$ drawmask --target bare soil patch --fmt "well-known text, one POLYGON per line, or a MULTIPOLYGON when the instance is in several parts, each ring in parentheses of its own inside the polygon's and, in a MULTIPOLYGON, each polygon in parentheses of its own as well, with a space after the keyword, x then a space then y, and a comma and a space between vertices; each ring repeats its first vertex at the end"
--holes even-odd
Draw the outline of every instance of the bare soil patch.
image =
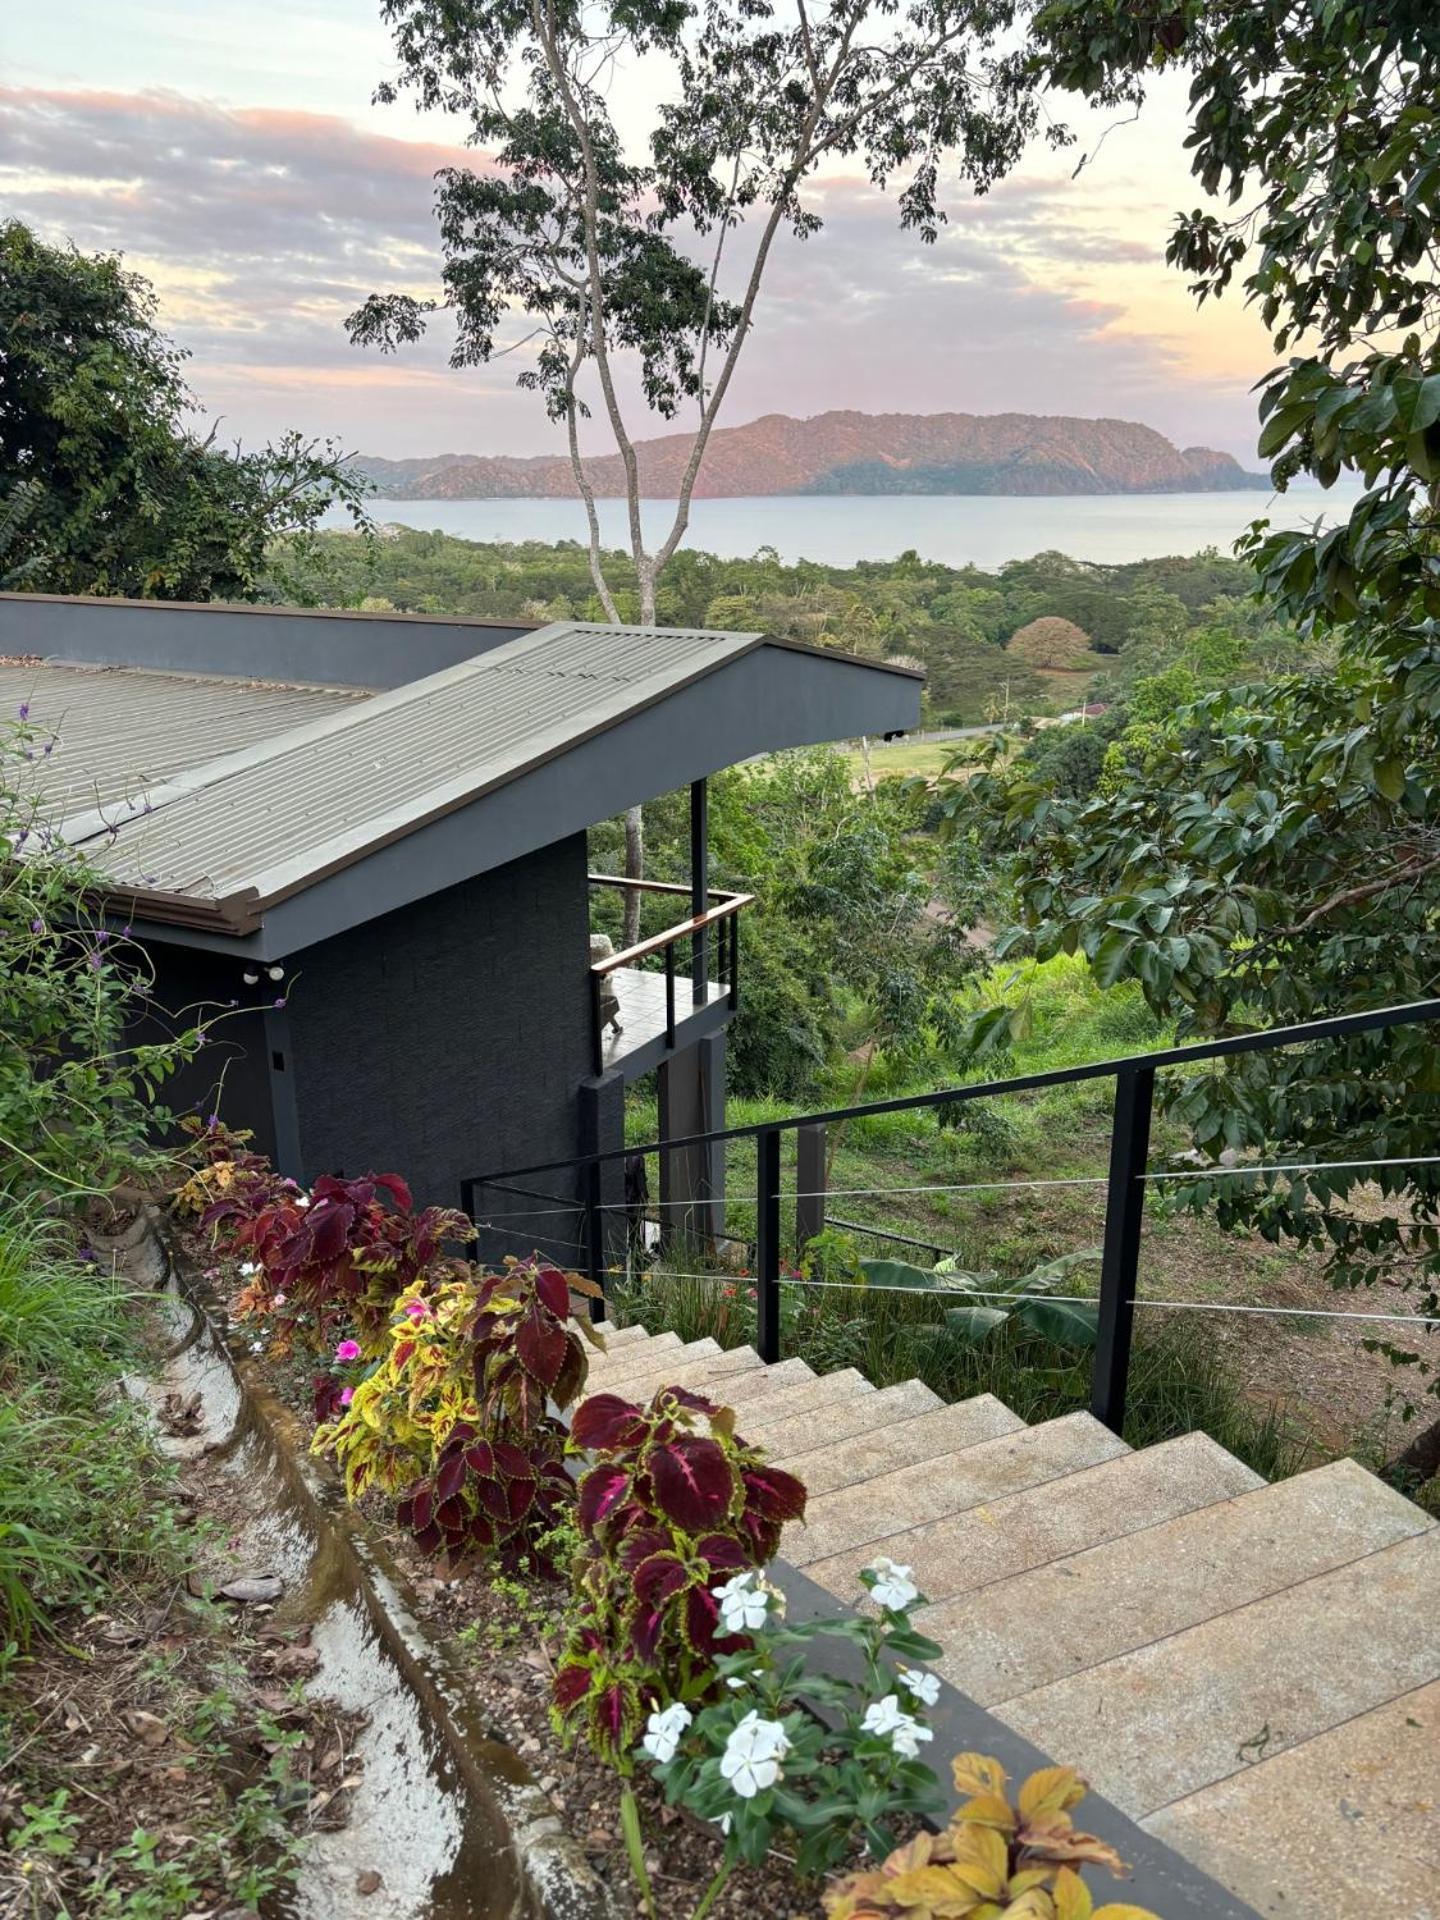
MULTIPOLYGON (((243 1517, 237 1483, 201 1456, 177 1474, 158 1524, 174 1532, 165 1572, 133 1581, 117 1566, 95 1610, 59 1620, 55 1634, 10 1661, 0 1705, 0 1915, 35 1920, 104 1913, 232 1919, 281 1913, 296 1849, 310 1831, 344 1827, 358 1773, 353 1751, 362 1720, 309 1693, 306 1680, 318 1662, 305 1621, 277 1615, 273 1589, 233 1556, 243 1517), (227 1601, 218 1590, 228 1585, 261 1597, 227 1601)), ((190 1409, 170 1404, 164 1418, 178 1435, 186 1433, 190 1409)))

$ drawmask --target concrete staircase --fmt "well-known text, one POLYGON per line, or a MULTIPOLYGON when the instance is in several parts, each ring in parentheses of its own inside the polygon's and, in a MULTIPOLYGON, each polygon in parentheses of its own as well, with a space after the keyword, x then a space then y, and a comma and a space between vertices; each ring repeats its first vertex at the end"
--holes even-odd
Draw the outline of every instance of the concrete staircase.
POLYGON ((1200 1432, 1136 1452, 1083 1412, 1030 1427, 989 1395, 948 1407, 918 1380, 878 1390, 852 1369, 818 1377, 798 1359, 766 1368, 754 1352, 629 1328, 608 1331, 609 1352, 593 1358, 589 1388, 641 1400, 662 1385, 683 1384, 736 1408, 740 1433, 808 1485, 808 1521, 787 1531, 783 1556, 848 1605, 856 1601, 858 1571, 880 1553, 910 1567, 929 1602, 916 1623, 944 1646, 943 1677, 1056 1760, 1076 1767, 1103 1796, 1264 1915, 1297 1920, 1440 1920, 1440 1528, 1423 1512, 1348 1459, 1270 1485, 1200 1432))

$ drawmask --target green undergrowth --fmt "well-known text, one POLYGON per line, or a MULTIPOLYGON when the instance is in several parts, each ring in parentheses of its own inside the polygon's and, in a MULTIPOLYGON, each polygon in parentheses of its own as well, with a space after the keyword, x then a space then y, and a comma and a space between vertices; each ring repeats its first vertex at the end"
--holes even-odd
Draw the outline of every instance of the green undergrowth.
POLYGON ((115 1575, 136 1576, 174 1553, 166 1505, 156 1498, 169 1473, 148 1444, 139 1414, 124 1398, 119 1376, 141 1356, 138 1322, 122 1286, 95 1261, 80 1259, 60 1226, 18 1211, 0 1223, 0 1652, 22 1653, 36 1634, 48 1632, 60 1611, 84 1601, 115 1575))
MULTIPOLYGON (((937 1296, 884 1293, 863 1288, 838 1288, 819 1298, 789 1286, 782 1290, 782 1355, 802 1358, 819 1373, 854 1367, 879 1388, 917 1376, 948 1402, 991 1393, 1029 1424, 1089 1408, 1092 1354, 1063 1347, 1009 1323, 976 1345, 954 1338, 942 1319, 946 1302, 937 1296)), ((1247 1402, 1205 1328, 1176 1315, 1138 1328, 1133 1351, 1124 1438, 1134 1447, 1148 1446, 1196 1430, 1203 1431, 1268 1480, 1284 1477, 1301 1465, 1300 1449, 1281 1421, 1247 1402)), ((658 1271, 630 1284, 613 1302, 617 1321, 637 1321, 652 1332, 672 1330, 685 1342, 710 1337, 726 1348, 755 1342, 753 1282, 747 1275, 674 1276, 658 1271)))
MULTIPOLYGON (((846 1223, 860 1254, 930 1264, 940 1255, 1009 1286, 1057 1258, 1098 1250, 1102 1240, 1113 1082, 1099 1078, 949 1108, 863 1115, 829 1131, 828 1217, 846 1223), (877 1228, 924 1243, 915 1247, 863 1231, 877 1228)), ((988 1391, 1032 1423, 1089 1406, 1091 1355, 1056 1346, 1015 1323, 974 1344, 949 1336, 938 1297, 852 1289, 810 1293, 788 1286, 783 1293, 783 1349, 823 1371, 854 1366, 879 1387, 917 1375, 948 1401, 988 1391)), ((1027 1031, 1009 1050, 962 1074, 937 1051, 922 1075, 893 1067, 884 1057, 833 1066, 824 1104, 884 1100, 974 1081, 1047 1072, 1166 1047, 1175 1037, 1149 1014, 1136 988, 1100 990, 1083 960, 1063 957, 1025 972, 998 966, 968 989, 978 1007, 1002 997, 1028 1006, 1027 1031)), ((1248 1403, 1206 1321, 1168 1313, 1140 1316, 1133 1355, 1126 1439, 1144 1446, 1196 1429, 1205 1431, 1266 1477, 1278 1477, 1300 1465, 1299 1444, 1273 1413, 1248 1403)), ((651 1328, 736 1346, 755 1338, 750 1275, 755 1227, 755 1149, 743 1139, 726 1150, 728 1268, 675 1248, 666 1273, 631 1282, 618 1309, 651 1328)), ((1175 1265, 1202 1244, 1206 1254, 1205 1298, 1249 1298, 1236 1242, 1206 1222, 1175 1218, 1157 1193, 1148 1208, 1140 1291, 1174 1298, 1175 1265)), ((797 1110, 777 1101, 731 1100, 727 1124, 746 1127, 791 1117, 797 1110)), ((792 1236, 796 1137, 782 1134, 782 1232, 792 1236)), ((1151 1164, 1185 1143, 1182 1136, 1157 1115, 1151 1164)), ((1094 1295, 1098 1268, 1084 1261, 1066 1281, 1064 1292, 1094 1295)), ((653 1109, 637 1099, 630 1112, 631 1140, 651 1138, 653 1109)), ((651 1193, 658 1193, 658 1170, 651 1160, 651 1193)))

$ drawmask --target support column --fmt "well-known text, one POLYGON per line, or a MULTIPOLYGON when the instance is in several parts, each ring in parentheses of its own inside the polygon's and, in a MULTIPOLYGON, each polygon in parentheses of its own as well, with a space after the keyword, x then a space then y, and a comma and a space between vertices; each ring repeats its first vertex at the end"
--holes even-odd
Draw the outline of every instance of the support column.
POLYGON ((285 1177, 303 1181, 304 1172, 288 1012, 280 1006, 261 1010, 262 1041, 266 1054, 266 1073, 270 1097, 274 1166, 285 1177))
MULTIPOLYGON (((625 1208, 624 1160, 616 1158, 602 1162, 597 1169, 578 1168, 574 1232, 567 1229, 565 1239, 578 1243, 583 1251, 570 1247, 564 1263, 588 1274, 608 1290, 614 1281, 604 1270, 624 1266, 628 1223, 625 1208)), ((580 1083, 578 1110, 578 1151, 582 1154, 609 1152, 624 1145, 624 1079, 619 1071, 613 1069, 580 1083)), ((604 1317, 599 1305, 591 1309, 595 1318, 604 1317)))
MULTIPOLYGON (((708 831, 708 784, 703 778, 691 783, 690 798, 691 910, 693 918, 706 913, 709 901, 708 831)), ((704 1003, 708 998, 709 930, 703 930, 692 938, 692 986, 695 1003, 704 1003)))
MULTIPOLYGON (((663 1063, 658 1070, 659 1137, 663 1141, 724 1128, 725 1120, 725 1036, 723 1032, 694 1043, 663 1063)), ((724 1225, 724 1143, 711 1143, 660 1154, 660 1190, 662 1229, 667 1239, 692 1239, 708 1247, 724 1225)))
POLYGON ((802 1253, 807 1242, 824 1232, 826 1211, 826 1126, 822 1123, 796 1128, 797 1162, 796 1178, 795 1231, 797 1256, 802 1253))

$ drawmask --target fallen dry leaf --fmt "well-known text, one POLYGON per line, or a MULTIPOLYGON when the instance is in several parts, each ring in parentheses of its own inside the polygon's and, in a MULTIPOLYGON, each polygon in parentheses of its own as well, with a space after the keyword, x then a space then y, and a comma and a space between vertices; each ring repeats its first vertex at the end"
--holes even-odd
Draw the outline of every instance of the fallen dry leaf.
POLYGON ((170 1735, 170 1727, 155 1714, 139 1709, 129 1709, 122 1713, 121 1718, 124 1725, 145 1747, 154 1748, 164 1744, 170 1735))

